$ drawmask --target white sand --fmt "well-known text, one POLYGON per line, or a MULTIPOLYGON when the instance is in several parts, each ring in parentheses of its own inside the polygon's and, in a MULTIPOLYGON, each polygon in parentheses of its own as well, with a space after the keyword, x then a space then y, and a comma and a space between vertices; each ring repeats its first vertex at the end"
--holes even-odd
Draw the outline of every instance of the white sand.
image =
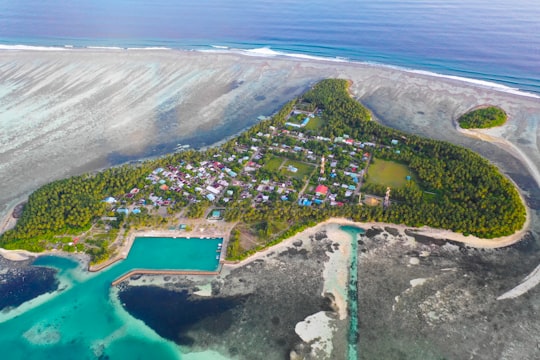
POLYGON ((540 265, 539 265, 526 277, 523 280, 519 285, 498 297, 497 300, 510 299, 518 297, 524 294, 535 287, 540 283, 540 265))
POLYGON ((426 278, 416 278, 418 279, 414 279, 410 280, 410 285, 413 287, 419 286, 424 284, 428 279, 426 278))
POLYGON ((466 244, 472 247, 481 248, 498 248, 508 246, 517 242, 524 236, 529 229, 529 218, 526 222, 524 228, 511 235, 492 239, 483 239, 471 235, 465 236, 462 234, 453 232, 449 230, 437 229, 425 226, 420 228, 416 228, 400 224, 396 224, 376 222, 355 222, 347 219, 339 218, 330 218, 330 219, 320 224, 332 224, 351 225, 366 229, 373 227, 377 227, 381 228, 385 227, 389 227, 397 229, 402 233, 406 230, 413 230, 419 234, 431 237, 437 239, 446 239, 466 244))
POLYGON ((15 219, 12 215, 12 214, 14 207, 13 207, 6 211, 6 215, 2 218, 0 220, 0 234, 4 233, 6 231, 11 229, 16 225, 17 219, 15 219))
POLYGON ((339 224, 327 224, 324 228, 327 232, 327 236, 335 242, 340 243, 339 250, 332 253, 326 252, 330 259, 324 264, 323 277, 324 278, 323 293, 332 293, 335 299, 335 302, 338 308, 339 319, 343 320, 347 318, 347 293, 351 252, 352 248, 351 243, 353 240, 350 235, 339 229, 339 224))
POLYGON ((212 294, 212 284, 210 283, 206 283, 208 284, 198 285, 196 286, 200 289, 197 291, 193 293, 196 295, 206 297, 210 297, 212 294))
POLYGON ((316 357, 318 359, 330 359, 333 348, 332 342, 334 331, 332 328, 332 324, 333 320, 324 312, 322 311, 309 316, 303 321, 296 324, 295 331, 305 343, 311 343, 312 352, 316 357))
POLYGON ((0 255, 5 258, 12 261, 20 261, 27 260, 31 257, 36 256, 36 254, 30 253, 23 250, 6 250, 2 248, 0 248, 0 255))
POLYGON ((294 242, 299 240, 303 240, 303 246, 307 246, 304 240, 309 237, 314 235, 318 232, 324 229, 324 222, 313 227, 307 229, 269 248, 264 249, 254 254, 248 258, 239 262, 227 262, 223 267, 223 271, 226 273, 230 269, 246 265, 258 259, 270 258, 272 253, 279 253, 285 250, 290 247, 292 247, 294 242))

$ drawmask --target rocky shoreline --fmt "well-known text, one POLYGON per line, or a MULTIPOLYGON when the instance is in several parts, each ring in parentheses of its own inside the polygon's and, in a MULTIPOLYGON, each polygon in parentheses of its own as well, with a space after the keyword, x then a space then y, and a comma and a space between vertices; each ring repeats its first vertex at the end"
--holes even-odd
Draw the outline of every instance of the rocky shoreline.
POLYGON ((498 301, 497 297, 513 286, 536 265, 537 259, 531 255, 539 251, 535 237, 530 232, 523 241, 510 247, 499 249, 476 249, 460 244, 423 237, 414 241, 406 234, 389 227, 385 228, 379 227, 367 232, 359 241, 359 287, 360 359, 461 359, 465 358, 484 359, 537 359, 540 355, 540 344, 534 334, 538 333, 539 289, 535 289, 518 299, 498 301))

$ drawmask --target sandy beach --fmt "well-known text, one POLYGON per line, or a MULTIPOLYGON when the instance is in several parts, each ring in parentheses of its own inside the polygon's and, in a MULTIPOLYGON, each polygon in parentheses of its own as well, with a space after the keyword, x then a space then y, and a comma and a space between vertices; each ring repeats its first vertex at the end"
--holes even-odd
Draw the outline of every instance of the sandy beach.
POLYGON ((0 256, 1 256, 11 261, 23 261, 36 256, 36 254, 22 250, 6 250, 2 248, 0 248, 0 256))

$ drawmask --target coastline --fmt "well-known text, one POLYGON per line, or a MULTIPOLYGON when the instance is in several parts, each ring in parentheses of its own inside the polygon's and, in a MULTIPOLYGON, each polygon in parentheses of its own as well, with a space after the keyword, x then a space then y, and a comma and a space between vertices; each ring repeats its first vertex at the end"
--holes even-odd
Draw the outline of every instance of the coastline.
POLYGON ((29 196, 30 196, 31 192, 29 192, 18 197, 8 202, 5 206, 4 211, 0 206, 0 235, 6 231, 12 228, 16 225, 17 219, 12 216, 14 211, 18 205, 22 203, 27 201, 29 196))
POLYGON ((4 233, 6 231, 11 229, 15 226, 17 221, 12 215, 15 208, 15 206, 11 206, 13 207, 7 209, 5 216, 2 217, 2 220, 0 220, 0 235, 4 233))
MULTIPOLYGON (((417 228, 401 224, 374 222, 357 222, 343 218, 331 218, 319 223, 312 227, 292 236, 273 246, 261 250, 241 261, 228 261, 223 258, 225 251, 221 253, 222 257, 220 261, 225 267, 231 267, 242 266, 266 256, 268 252, 277 251, 289 246, 301 236, 309 236, 315 234, 322 227, 329 225, 343 226, 348 225, 361 228, 384 227, 391 227, 396 228, 402 232, 412 231, 416 234, 430 237, 435 239, 455 241, 476 248, 495 249, 512 245, 520 241, 529 230, 531 220, 527 206, 527 219, 522 229, 511 235, 490 239, 484 239, 471 235, 467 236, 447 230, 433 228, 426 226, 417 228)), ((135 239, 139 237, 173 237, 184 238, 195 237, 199 238, 206 237, 218 237, 223 238, 223 248, 226 249, 231 229, 235 224, 227 224, 230 232, 203 228, 190 231, 170 230, 147 230, 131 232, 117 250, 117 255, 102 263, 89 266, 88 271, 97 272, 127 257, 135 239)), ((7 250, 0 247, 0 255, 13 261, 24 260, 30 257, 61 254, 67 256, 73 256, 77 254, 49 251, 41 253, 34 253, 24 250, 7 250)))
POLYGON ((268 59, 283 59, 306 62, 307 61, 336 63, 365 66, 405 72, 413 74, 454 81, 498 91, 502 91, 511 94, 535 98, 540 98, 538 93, 506 85, 493 81, 443 73, 432 70, 423 70, 401 65, 396 65, 374 61, 354 59, 337 56, 321 56, 305 54, 296 52, 273 50, 271 45, 267 45, 257 48, 236 48, 227 46, 211 45, 200 45, 196 48, 186 47, 146 46, 133 47, 113 46, 89 46, 57 45, 47 46, 16 44, 0 44, 0 51, 5 52, 72 52, 89 51, 109 53, 114 52, 167 52, 213 54, 227 54, 268 59))
POLYGON ((540 188, 540 171, 534 165, 532 161, 523 151, 507 140, 503 138, 500 133, 504 130, 499 127, 484 130, 480 129, 464 129, 459 126, 456 118, 455 122, 456 130, 463 135, 492 143, 499 147, 508 153, 514 156, 525 166, 536 183, 540 188), (488 133, 489 132, 500 135, 496 136, 488 133))
MULTIPOLYGON (((453 108, 470 108, 486 102, 498 104, 505 101, 516 106, 508 112, 511 119, 523 122, 528 114, 515 114, 522 109, 538 109, 537 98, 498 87, 428 73, 382 65, 280 55, 259 54, 255 56, 231 51, 144 50, 100 49, 74 48, 63 51, 17 50, 3 50, 2 55, 15 67, 13 71, 35 89, 50 83, 50 97, 43 93, 46 108, 66 108, 62 114, 28 115, 28 124, 20 124, 8 129, 0 141, 7 143, 6 151, 0 154, 0 160, 4 165, 3 172, 9 174, 0 193, 1 216, 14 197, 18 198, 45 183, 61 178, 116 165, 110 158, 131 159, 151 158, 167 153, 170 146, 187 141, 195 148, 213 146, 220 140, 231 137, 256 123, 257 115, 270 115, 292 96, 301 93, 315 82, 326 77, 342 77, 353 81, 352 94, 380 118, 380 111, 371 99, 391 100, 393 104, 386 102, 385 107, 397 105, 416 108, 414 113, 392 115, 391 118, 403 116, 410 122, 422 127, 427 123, 416 112, 430 115, 430 107, 437 113, 431 120, 434 124, 439 122, 441 102, 448 100, 452 107, 444 112, 452 117, 453 108), (133 98, 135 89, 127 88, 120 83, 126 69, 117 65, 123 61, 131 67, 130 73, 146 93, 163 94, 164 100, 157 99, 133 98), (83 93, 54 84, 61 81, 74 85, 88 83, 79 90, 96 92, 96 98, 108 97, 106 102, 88 102, 75 107, 83 98, 83 93), (40 77, 32 77, 28 69, 37 54, 51 68, 40 77), (170 81, 160 85, 143 64, 158 65, 170 81), (168 104, 165 113, 175 114, 168 132, 160 131, 163 124, 159 107, 161 102, 168 104), (51 146, 53 138, 65 140, 60 154, 51 146), (74 72, 65 79, 59 77, 66 65, 74 65, 74 72), (118 90, 112 97, 100 89, 108 83, 118 90), (420 92, 430 93, 427 100, 416 98, 420 92), (206 132, 212 132, 212 140, 207 143, 204 139, 206 132), (19 158, 8 155, 19 152, 25 154, 19 158), (29 169, 33 169, 35 181, 30 179, 29 169), (213 84, 214 90, 208 92, 208 84, 213 84), (104 76, 96 75, 98 67, 104 76), (266 94, 262 97, 253 98, 256 94, 266 94), (206 75, 202 69, 210 69, 206 75), (71 103, 63 100, 71 97, 71 103)), ((6 122, 14 123, 31 104, 30 98, 7 115, 6 122)), ((393 127, 389 117, 383 116, 385 125, 393 127)), ((10 77, 0 78, 9 85, 10 77)), ((11 97, 5 103, 10 105, 11 97)))
MULTIPOLYGON (((537 99, 526 95, 443 76, 371 64, 314 59, 305 59, 283 56, 252 56, 230 52, 200 52, 158 50, 69 49, 62 51, 10 50, 2 53, 11 63, 31 66, 36 53, 51 67, 42 77, 28 80, 33 88, 60 80, 58 72, 67 64, 74 64, 74 77, 65 79, 67 83, 78 84, 82 79, 92 83, 91 88, 83 87, 85 91, 96 89, 106 80, 115 84, 124 70, 116 64, 121 60, 130 65, 135 78, 148 93, 171 94, 172 109, 186 111, 191 123, 178 118, 182 134, 208 130, 221 131, 240 117, 272 113, 280 103, 303 91, 322 77, 340 77, 352 80, 351 95, 374 111, 374 118, 381 119, 384 125, 416 132, 424 136, 432 129, 438 130, 435 138, 452 141, 468 147, 474 142, 468 142, 452 121, 467 109, 486 103, 500 104, 509 113, 509 122, 499 129, 473 134, 475 139, 486 140, 506 153, 518 158, 539 185, 540 174, 537 168, 538 151, 525 152, 519 138, 518 130, 526 133, 530 128, 523 129, 540 110, 537 99), (159 64, 165 73, 173 79, 167 86, 155 87, 155 77, 146 78, 141 64, 159 64), (94 72, 97 65, 108 78, 97 78, 94 72), (210 83, 218 89, 210 96, 206 95, 210 83), (266 94, 266 100, 253 100, 253 94, 266 94), (207 77, 201 76, 201 69, 211 69, 207 77), (216 80, 215 73, 224 73, 216 80), (184 87, 186 75, 190 79, 184 87), (182 106, 187 103, 192 109, 182 106), (284 83, 288 86, 280 91, 284 83), (175 96, 183 100, 174 100, 175 96)), ((19 144, 14 132, 7 131, 5 139, 11 139, 6 154, 23 153, 21 158, 0 154, 0 161, 6 164, 3 171, 10 175, 0 193, 0 204, 14 201, 11 195, 21 191, 26 194, 41 183, 87 171, 94 171, 108 166, 104 160, 111 153, 141 154, 142 158, 160 156, 144 152, 164 141, 159 131, 162 121, 152 114, 156 111, 156 103, 149 104, 140 99, 144 106, 121 113, 133 92, 120 91, 115 102, 105 103, 98 109, 96 104, 90 104, 87 108, 67 111, 71 116, 59 119, 55 125, 63 131, 47 128, 46 123, 53 118, 46 118, 29 121, 28 127, 36 124, 36 137, 25 138, 19 144), (55 147, 48 148, 46 143, 55 144, 50 136, 69 140, 59 156, 55 147), (103 119, 92 119, 88 126, 83 124, 94 110, 103 115, 103 119), (29 169, 35 170, 35 180, 30 180, 29 169), (71 124, 78 128, 68 137, 71 124), (113 110, 117 104, 122 105, 119 110, 113 110), (41 136, 40 131, 50 131, 45 135, 41 136), (55 159, 48 163, 42 159, 55 159), (110 111, 114 118, 105 113, 110 111)), ((518 241, 535 223, 530 210, 526 205, 527 217, 523 229, 507 237, 495 239, 480 239, 443 230, 424 228, 418 229, 418 234, 461 242, 474 247, 491 248, 508 246, 518 241)), ((80 93, 65 92, 63 87, 51 87, 50 106, 61 108, 64 103, 55 100, 71 95, 78 101, 80 93)), ((120 249, 116 261, 126 256, 133 241, 128 238, 120 249)), ((231 132, 222 134, 227 138, 256 123, 254 118, 231 132)), ((59 251, 36 254, 13 251, 21 256, 57 255, 59 251)), ((386 226, 413 229, 404 225, 373 223, 374 226, 386 226)), ((30 76, 27 70, 16 68, 22 78, 30 76)), ((174 143, 182 142, 177 133, 174 143)), ((536 127, 532 129, 533 136, 538 131, 536 127)), ((483 156, 489 158, 490 154, 485 152, 483 156)), ((522 189, 518 189, 523 201, 522 189)), ((369 225, 358 223, 360 227, 369 225)), ((180 236, 189 236, 183 232, 180 236)))

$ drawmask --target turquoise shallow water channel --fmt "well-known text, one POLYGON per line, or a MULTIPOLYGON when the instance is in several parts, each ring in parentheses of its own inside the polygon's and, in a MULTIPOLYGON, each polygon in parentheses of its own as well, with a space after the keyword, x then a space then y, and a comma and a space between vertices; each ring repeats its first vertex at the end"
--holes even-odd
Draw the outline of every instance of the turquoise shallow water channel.
POLYGON ((39 297, 15 309, 0 314, 0 344, 6 351, 0 356, 3 360, 20 359, 179 359, 219 359, 218 354, 202 353, 182 356, 177 345, 160 337, 142 322, 129 315, 123 308, 115 295, 116 289, 111 286, 111 282, 133 269, 215 271, 219 265, 217 250, 222 238, 151 238, 143 237, 135 240, 127 259, 97 273, 90 274, 72 259, 54 256, 42 256, 36 260, 35 265, 58 268, 58 277, 61 284, 57 292, 39 297))
POLYGON ((348 296, 349 315, 350 321, 348 336, 348 347, 347 351, 348 355, 347 360, 355 360, 359 358, 359 352, 358 345, 359 341, 358 306, 358 235, 364 234, 365 230, 361 228, 353 226, 343 226, 340 228, 351 236, 352 245, 351 248, 351 255, 349 273, 349 280, 347 292, 348 296))

